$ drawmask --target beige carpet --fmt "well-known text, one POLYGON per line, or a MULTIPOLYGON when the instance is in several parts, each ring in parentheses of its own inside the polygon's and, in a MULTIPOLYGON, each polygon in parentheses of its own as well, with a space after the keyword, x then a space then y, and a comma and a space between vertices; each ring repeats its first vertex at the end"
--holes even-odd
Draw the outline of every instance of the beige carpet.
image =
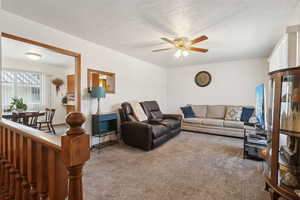
POLYGON ((262 172, 262 162, 251 161, 242 159, 242 151, 243 145, 241 139, 237 139, 225 137, 194 133, 182 132, 181 134, 153 151, 146 152, 131 148, 123 144, 119 144, 107 147, 101 150, 93 150, 91 160, 86 164, 84 175, 84 190, 85 200, 221 200, 266 200, 268 196, 264 189, 264 182, 262 172))

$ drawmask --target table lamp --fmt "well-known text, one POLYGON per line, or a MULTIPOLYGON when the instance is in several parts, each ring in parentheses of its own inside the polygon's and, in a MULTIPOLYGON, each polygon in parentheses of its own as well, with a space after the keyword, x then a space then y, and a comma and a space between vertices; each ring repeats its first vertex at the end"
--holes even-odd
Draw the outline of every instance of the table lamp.
POLYGON ((100 100, 101 98, 105 98, 106 94, 105 88, 103 87, 95 86, 97 87, 93 87, 91 91, 91 96, 98 99, 98 104, 97 113, 95 114, 100 115, 100 100))

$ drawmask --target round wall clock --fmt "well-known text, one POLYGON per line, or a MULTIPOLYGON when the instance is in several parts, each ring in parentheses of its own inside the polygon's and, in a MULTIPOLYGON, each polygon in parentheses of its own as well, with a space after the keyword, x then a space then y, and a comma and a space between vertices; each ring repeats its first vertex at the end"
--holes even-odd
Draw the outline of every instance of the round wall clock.
POLYGON ((197 73, 195 77, 195 83, 200 87, 205 87, 209 85, 211 81, 211 77, 210 73, 209 73, 206 71, 201 71, 197 73))

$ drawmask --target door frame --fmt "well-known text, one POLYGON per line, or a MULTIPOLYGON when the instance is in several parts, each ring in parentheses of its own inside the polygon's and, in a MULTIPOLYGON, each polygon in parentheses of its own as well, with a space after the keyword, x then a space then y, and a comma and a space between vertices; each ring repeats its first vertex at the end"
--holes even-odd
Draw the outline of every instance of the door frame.
POLYGON ((67 50, 61 48, 46 44, 36 41, 28 39, 14 35, 2 32, 1 33, 1 37, 7 38, 37 46, 48 49, 49 50, 65 55, 69 56, 73 56, 75 59, 75 77, 76 75, 75 83, 76 89, 75 93, 76 99, 76 103, 75 110, 79 112, 81 111, 81 54, 67 50))

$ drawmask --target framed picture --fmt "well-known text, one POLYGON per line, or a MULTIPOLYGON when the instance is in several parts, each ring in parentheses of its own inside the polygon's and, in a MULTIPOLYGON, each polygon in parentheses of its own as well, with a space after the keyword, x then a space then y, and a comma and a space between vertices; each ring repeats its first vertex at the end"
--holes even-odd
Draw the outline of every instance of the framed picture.
POLYGON ((256 86, 256 114, 257 120, 259 124, 259 126, 263 129, 265 128, 265 124, 264 107, 264 84, 263 84, 256 86))

